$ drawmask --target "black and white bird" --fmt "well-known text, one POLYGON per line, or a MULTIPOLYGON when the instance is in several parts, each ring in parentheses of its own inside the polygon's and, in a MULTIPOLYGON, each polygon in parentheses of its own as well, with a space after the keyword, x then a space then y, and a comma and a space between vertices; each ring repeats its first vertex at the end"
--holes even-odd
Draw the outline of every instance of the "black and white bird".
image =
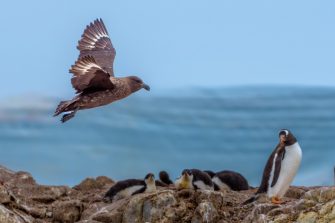
POLYGON ((169 175, 166 171, 162 170, 164 171, 160 171, 159 174, 159 178, 162 183, 166 185, 164 186, 174 185, 173 181, 171 180, 169 175))
POLYGON ((225 170, 217 172, 216 173, 212 171, 207 170, 203 172, 205 172, 209 175, 211 176, 215 191, 216 190, 232 190, 236 191, 247 190, 250 188, 248 182, 244 176, 234 171, 229 170, 225 170))
POLYGON ((98 19, 86 27, 77 47, 80 52, 80 54, 77 60, 70 70, 73 75, 71 82, 73 87, 76 91, 77 95, 73 99, 66 101, 61 101, 58 106, 54 114, 55 117, 64 112, 61 122, 65 122, 74 117, 77 111, 106 105, 118 100, 122 99, 143 88, 149 91, 150 87, 144 83, 138 76, 119 77, 115 77, 114 72, 113 65, 116 54, 116 52, 102 19, 98 19))
POLYGON ((150 173, 145 176, 144 180, 138 179, 129 179, 121 181, 119 181, 108 190, 104 197, 104 200, 109 201, 115 201, 124 198, 129 197, 136 194, 143 193, 148 193, 155 192, 156 190, 155 179, 154 174, 150 173))
POLYGON ((175 181, 175 185, 177 189, 191 189, 210 190, 214 190, 214 186, 212 181, 209 175, 206 173, 200 170, 196 169, 186 169, 182 171, 182 174, 180 178, 175 181))
POLYGON ((262 182, 255 195, 243 203, 246 204, 254 201, 258 198, 258 194, 262 193, 266 193, 269 198, 270 198, 272 203, 277 204, 282 203, 281 198, 285 195, 297 172, 301 162, 302 158, 302 151, 298 142, 294 135, 287 129, 284 129, 279 132, 279 143, 274 150, 270 156, 267 162, 263 172, 262 182))

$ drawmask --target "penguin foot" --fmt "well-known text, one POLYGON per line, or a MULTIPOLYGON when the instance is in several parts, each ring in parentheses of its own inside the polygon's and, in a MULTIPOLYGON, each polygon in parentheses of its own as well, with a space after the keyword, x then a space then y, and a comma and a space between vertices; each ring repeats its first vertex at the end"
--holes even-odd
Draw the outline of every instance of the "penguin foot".
POLYGON ((281 204, 284 202, 279 198, 280 197, 275 196, 271 197, 271 202, 274 204, 281 204))

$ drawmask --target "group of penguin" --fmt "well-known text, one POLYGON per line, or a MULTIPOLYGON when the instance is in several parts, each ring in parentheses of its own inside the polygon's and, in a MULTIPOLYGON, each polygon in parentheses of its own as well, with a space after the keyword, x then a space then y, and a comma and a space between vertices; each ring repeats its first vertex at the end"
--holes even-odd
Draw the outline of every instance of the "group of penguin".
MULTIPOLYGON (((169 174, 165 171, 159 172, 159 180, 155 180, 154 174, 150 173, 146 175, 144 179, 130 179, 119 181, 108 190, 104 197, 105 201, 114 201, 140 193, 151 193, 157 191, 156 186, 180 189, 209 190, 214 191, 233 190, 238 191, 251 189, 245 177, 239 173, 234 171, 226 170, 218 172, 214 172, 209 170, 189 169, 182 170, 180 177, 174 182, 170 179, 169 174)), ((279 133, 279 143, 269 157, 264 169, 261 184, 255 194, 242 204, 247 204, 253 202, 259 197, 259 194, 266 193, 273 204, 281 204, 283 197, 288 189, 294 178, 300 165, 302 157, 302 152, 300 146, 292 133, 286 129, 282 129, 279 133)))
POLYGON ((165 171, 161 171, 159 174, 159 180, 155 180, 154 174, 151 173, 147 174, 143 180, 139 179, 130 179, 119 181, 111 187, 105 196, 105 200, 109 200, 114 201, 137 194, 142 193, 147 193, 154 192, 157 190, 156 186, 162 187, 166 187, 180 189, 210 190, 215 190, 217 191, 230 189, 235 191, 246 190, 250 188, 246 179, 240 174, 236 172, 227 170, 215 173, 212 171, 207 170, 203 171, 196 169, 186 169, 182 171, 181 176, 174 182, 170 179, 169 174, 165 171))

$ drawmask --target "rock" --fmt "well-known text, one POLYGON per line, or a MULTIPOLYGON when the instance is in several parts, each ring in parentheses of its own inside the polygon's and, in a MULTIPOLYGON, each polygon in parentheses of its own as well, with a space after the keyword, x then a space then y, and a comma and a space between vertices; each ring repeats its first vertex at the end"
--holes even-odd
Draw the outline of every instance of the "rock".
POLYGON ((4 185, 0 185, 0 203, 3 204, 9 203, 11 200, 10 194, 9 193, 7 189, 4 185))
POLYGON ((322 223, 331 222, 335 223, 335 200, 328 202, 324 205, 322 207, 319 211, 318 214, 319 214, 319 218, 323 219, 323 221, 319 221, 322 223))
POLYGON ((102 186, 101 188, 105 186, 108 185, 106 186, 110 186, 115 183, 113 180, 105 176, 98 176, 96 179, 96 181, 98 184, 102 186))
POLYGON ((33 177, 32 177, 30 173, 21 171, 15 173, 14 178, 10 179, 14 182, 11 183, 22 184, 26 184, 35 185, 36 183, 36 182, 33 177))
POLYGON ((73 223, 79 220, 80 220, 81 214, 83 210, 83 204, 78 200, 72 200, 70 201, 58 201, 53 204, 54 207, 53 212, 53 220, 57 222, 68 223, 73 223))
POLYGON ((156 194, 150 199, 145 198, 144 202, 143 203, 143 221, 148 222, 157 222, 161 219, 165 218, 169 219, 173 218, 172 213, 167 210, 177 203, 176 199, 173 194, 173 191, 169 190, 165 190, 156 194))
POLYGON ((296 199, 300 199, 306 192, 306 188, 300 187, 290 187, 288 191, 286 192, 285 197, 290 198, 296 199))
POLYGON ((214 206, 212 202, 211 202, 206 201, 199 204, 195 211, 196 213, 193 218, 192 221, 192 223, 203 222, 216 222, 218 217, 218 213, 214 206))
POLYGON ((66 196, 69 190, 69 187, 61 186, 41 186, 38 185, 38 186, 26 188, 28 189, 21 191, 21 195, 22 197, 22 193, 26 193, 24 196, 29 198, 35 201, 37 201, 41 203, 50 203, 54 201, 55 201, 63 196, 66 196))
MULTIPOLYGON (((77 223, 101 223, 101 221, 87 220, 84 220, 76 222, 77 223)), ((112 221, 111 221, 109 222, 114 222, 112 221)))
POLYGON ((138 223, 142 222, 142 215, 143 217, 142 211, 144 199, 142 199, 144 195, 142 194, 133 197, 126 206, 124 211, 123 212, 122 222, 129 223, 138 223))
POLYGON ((0 182, 4 183, 5 182, 9 181, 9 180, 13 179, 13 177, 15 174, 15 172, 6 168, 6 167, 0 165, 0 182))
POLYGON ((7 209, 5 206, 1 205, 0 206, 0 222, 7 223, 33 223, 34 219, 30 216, 20 212, 16 210, 14 211, 7 209))
POLYGON ((318 214, 316 212, 310 211, 312 212, 302 213, 300 214, 297 220, 297 222, 302 223, 317 223, 318 214))
POLYGON ((335 187, 322 187, 306 192, 304 198, 309 200, 313 200, 317 202, 325 202, 333 200, 335 200, 335 187))
POLYGON ((111 203, 103 202, 102 197, 114 182, 107 177, 87 178, 73 188, 65 186, 50 186, 38 185, 30 174, 26 172, 15 172, 0 166, 0 222, 13 223, 72 223, 76 222, 81 223, 140 223, 144 222, 157 223, 185 222, 200 223, 204 222, 208 223, 271 222, 276 223, 299 222, 335 223, 335 187, 290 187, 282 205, 272 205, 266 195, 261 195, 257 201, 247 205, 241 205, 244 201, 254 194, 255 189, 237 192, 228 190, 219 192, 211 191, 177 190, 170 188, 160 188, 156 193, 140 194, 111 203))
POLYGON ((93 178, 87 178, 84 180, 79 184, 73 187, 74 189, 82 191, 85 191, 97 189, 101 189, 107 186, 109 187, 113 185, 114 183, 114 181, 107 177, 103 176, 100 176, 95 179, 93 178))
MULTIPOLYGON (((91 208, 92 214, 90 215, 88 215, 88 219, 91 220, 95 220, 101 222, 122 222, 123 212, 123 208, 126 203, 124 200, 123 200, 110 204, 106 206, 106 204, 101 203, 99 208, 95 210, 94 209, 92 210, 91 208)), ((84 215, 81 219, 85 219, 84 215)))

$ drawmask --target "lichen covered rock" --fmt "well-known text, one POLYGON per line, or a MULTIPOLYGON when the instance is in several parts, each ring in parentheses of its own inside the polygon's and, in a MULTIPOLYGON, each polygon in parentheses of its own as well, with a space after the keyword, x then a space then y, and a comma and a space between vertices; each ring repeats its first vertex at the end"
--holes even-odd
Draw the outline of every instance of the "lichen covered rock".
POLYGON ((29 173, 12 171, 0 166, 0 222, 13 223, 45 223, 49 222, 58 223, 71 223, 75 222, 84 223, 140 223, 144 222, 159 223, 170 223, 179 222, 200 223, 204 222, 209 223, 252 222, 266 222, 281 223, 294 222, 305 223, 309 222, 324 223, 335 223, 335 187, 291 187, 287 193, 283 204, 277 205, 270 203, 266 196, 262 195, 256 202, 246 205, 240 205, 254 193, 255 189, 237 192, 228 190, 219 192, 211 191, 177 190, 173 188, 160 188, 156 193, 140 194, 111 203, 105 203, 102 198, 105 193, 114 182, 107 177, 87 178, 78 185, 72 188, 65 186, 48 186, 38 185, 29 173))

